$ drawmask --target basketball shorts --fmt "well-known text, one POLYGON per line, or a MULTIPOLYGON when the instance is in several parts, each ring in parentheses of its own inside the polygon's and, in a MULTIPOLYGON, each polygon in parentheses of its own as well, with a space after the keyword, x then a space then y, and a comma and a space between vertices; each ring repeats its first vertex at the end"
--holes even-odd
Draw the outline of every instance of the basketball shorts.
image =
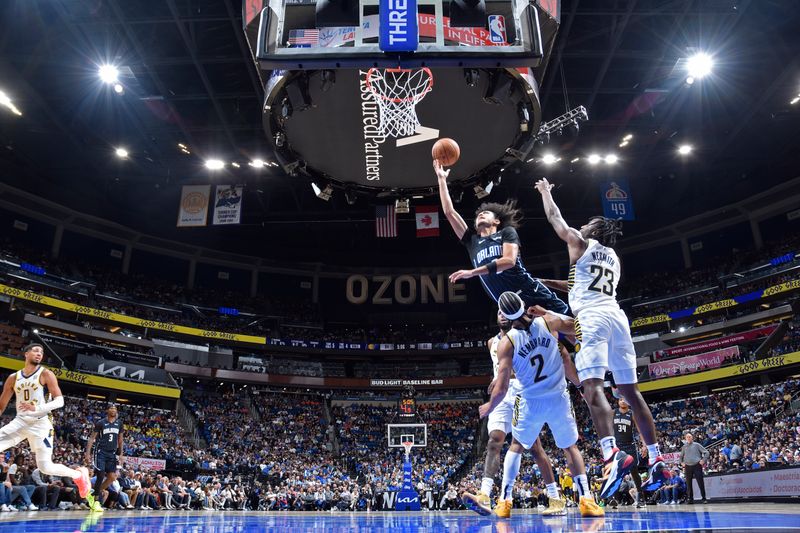
POLYGON ((564 449, 576 443, 578 439, 578 431, 568 391, 564 388, 562 392, 536 398, 529 398, 521 394, 516 395, 512 420, 512 433, 514 438, 522 444, 525 449, 529 449, 537 439, 545 424, 549 427, 557 447, 564 449))
POLYGON ((571 314, 568 305, 556 295, 557 294, 547 287, 539 279, 534 279, 533 284, 525 287, 521 291, 520 296, 523 300, 526 306, 540 305, 546 309, 561 314, 571 314))
POLYGON ((612 307, 583 309, 575 320, 576 337, 577 341, 576 348, 575 363, 579 378, 582 382, 590 378, 604 379, 606 370, 610 370, 617 384, 631 384, 637 382, 636 365, 636 355, 631 337, 629 324, 625 313, 620 309, 612 307))
POLYGON ((97 450, 94 456, 94 466, 95 470, 105 473, 115 473, 117 470, 117 456, 112 452, 97 450))
POLYGON ((518 391, 518 383, 516 379, 511 379, 509 388, 502 402, 489 414, 488 419, 487 431, 490 435, 494 431, 501 431, 506 434, 512 433, 512 419, 515 399, 518 391))
POLYGON ((54 433, 52 424, 48 416, 43 416, 42 418, 30 420, 17 416, 10 423, 0 429, 0 451, 4 451, 17 445, 26 439, 31 449, 35 455, 38 461, 51 459, 54 442, 54 433))

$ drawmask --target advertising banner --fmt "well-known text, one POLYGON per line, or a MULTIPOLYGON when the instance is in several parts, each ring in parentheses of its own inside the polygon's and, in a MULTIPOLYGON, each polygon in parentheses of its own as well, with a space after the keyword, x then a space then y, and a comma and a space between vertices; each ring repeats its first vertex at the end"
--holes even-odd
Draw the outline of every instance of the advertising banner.
MULTIPOLYGON (((800 468, 787 468, 789 469, 761 470, 705 477, 705 485, 707 497, 712 499, 717 498, 777 497, 800 497, 800 468)), ((694 493, 696 500, 702 497, 696 489, 694 493)))
POLYGON ((661 350, 654 353, 655 359, 658 360, 677 355, 683 355, 735 345, 747 342, 770 335, 778 326, 768 326, 733 335, 693 344, 681 346, 665 350, 661 350))
POLYGON ((719 368, 725 361, 739 356, 739 346, 733 346, 712 352, 654 363, 648 365, 650 375, 652 379, 656 379, 697 372, 708 369, 719 368))

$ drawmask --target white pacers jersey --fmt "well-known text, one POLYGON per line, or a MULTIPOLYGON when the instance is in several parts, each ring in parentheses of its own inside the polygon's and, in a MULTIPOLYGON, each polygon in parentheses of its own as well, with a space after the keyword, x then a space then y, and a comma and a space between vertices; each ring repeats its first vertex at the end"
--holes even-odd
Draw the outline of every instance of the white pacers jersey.
POLYGON ((514 348, 513 367, 518 383, 518 394, 530 398, 562 393, 565 389, 565 372, 557 339, 549 330, 543 318, 537 317, 532 322, 528 330, 513 329, 506 333, 514 348))
POLYGON ((40 382, 40 378, 44 369, 42 365, 31 375, 26 377, 21 370, 16 373, 16 381, 14 386, 16 401, 17 416, 32 421, 42 417, 34 417, 22 414, 20 407, 22 403, 31 403, 37 407, 39 407, 46 403, 44 387, 40 382))
POLYGON ((587 248, 581 257, 571 266, 568 278, 569 304, 572 311, 576 317, 581 310, 591 307, 612 307, 620 309, 615 296, 620 277, 621 271, 619 258, 613 248, 606 247, 593 239, 589 239, 587 248))

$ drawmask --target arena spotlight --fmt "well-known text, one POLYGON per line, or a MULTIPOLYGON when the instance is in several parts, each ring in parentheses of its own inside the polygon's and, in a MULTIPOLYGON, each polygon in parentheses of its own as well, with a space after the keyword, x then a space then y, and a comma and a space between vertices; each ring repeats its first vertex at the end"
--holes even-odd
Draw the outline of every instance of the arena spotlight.
POLYGON ((687 85, 691 85, 694 83, 695 79, 694 77, 690 76, 688 76, 685 81, 687 85))
POLYGON ((100 78, 104 83, 109 84, 114 84, 118 82, 119 71, 115 65, 102 65, 99 67, 98 74, 100 78))
POLYGON ((795 97, 790 101, 790 105, 794 105, 800 102, 800 95, 799 95, 795 97))
POLYGON ((320 199, 324 201, 329 201, 333 192, 333 188, 331 184, 327 184, 324 189, 319 187, 314 181, 311 184, 314 194, 320 199))
POLYGON ((267 164, 261 159, 256 158, 258 159, 254 159, 248 163, 251 167, 259 169, 264 167, 267 164))
POLYGON ((605 156, 604 160, 606 164, 611 165, 616 164, 618 161, 618 156, 615 154, 609 154, 605 156))
POLYGON ((236 168, 240 168, 240 164, 237 162, 232 162, 231 165, 236 168))
POLYGON ((123 95, 125 91, 124 92, 124 87, 123 85, 119 83, 115 83, 113 87, 114 91, 119 95, 123 95))
POLYGON ((587 160, 590 165, 594 165, 598 164, 601 160, 602 158, 597 154, 590 154, 587 159, 587 160))
POLYGON ((688 144, 683 144, 685 145, 681 145, 678 149, 678 153, 685 156, 690 154, 692 152, 693 148, 692 146, 688 144))
POLYGON ((634 137, 633 134, 629 134, 631 133, 627 134, 622 138, 623 143, 624 142, 630 142, 633 138, 634 137))
POLYGON ((120 147, 115 150, 115 152, 116 156, 121 159, 127 159, 129 155, 129 152, 125 149, 121 147, 120 147))
POLYGON ((216 159, 209 159, 205 161, 205 167, 210 170, 219 170, 224 168, 225 164, 222 160, 216 159))
POLYGON ((552 165, 556 163, 560 158, 558 158, 554 155, 550 153, 548 153, 543 156, 541 160, 545 165, 552 165))
POLYGON ((7 108, 14 114, 18 116, 22 115, 21 111, 16 107, 9 96, 4 92, 0 90, 0 105, 7 108))
POLYGON ((697 53, 688 59, 687 64, 687 69, 688 73, 687 82, 691 84, 688 79, 693 77, 693 81, 703 78, 711 73, 713 66, 713 59, 708 55, 704 53, 697 53))

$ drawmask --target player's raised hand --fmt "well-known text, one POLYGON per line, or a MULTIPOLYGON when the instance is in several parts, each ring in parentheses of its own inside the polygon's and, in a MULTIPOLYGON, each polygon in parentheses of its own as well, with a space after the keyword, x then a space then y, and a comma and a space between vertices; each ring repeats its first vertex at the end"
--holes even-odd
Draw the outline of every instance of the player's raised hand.
POLYGON ((490 411, 491 404, 487 402, 479 406, 478 411, 479 409, 479 418, 484 418, 489 415, 490 411))
POLYGON ((441 163, 438 159, 433 159, 433 167, 436 173, 439 180, 446 180, 450 173, 450 169, 445 170, 441 163))
POLYGON ((552 190, 553 186, 546 178, 542 178, 536 182, 535 187, 540 193, 548 192, 552 190))
POLYGON ((451 284, 461 279, 469 279, 475 275, 472 270, 459 270, 449 275, 449 281, 451 284))

